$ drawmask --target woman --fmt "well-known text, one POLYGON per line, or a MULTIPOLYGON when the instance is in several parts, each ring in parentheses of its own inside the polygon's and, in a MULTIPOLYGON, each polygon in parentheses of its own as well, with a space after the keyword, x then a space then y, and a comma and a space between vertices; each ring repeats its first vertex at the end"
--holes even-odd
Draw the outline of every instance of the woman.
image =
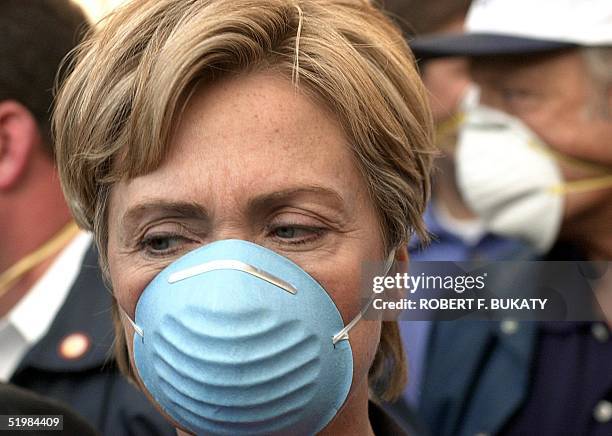
POLYGON ((383 434, 390 431, 369 399, 393 399, 403 388, 405 365, 396 323, 361 319, 360 274, 366 261, 407 261, 406 242, 414 231, 426 238, 421 217, 428 194, 431 157, 431 123, 425 95, 408 49, 399 32, 369 2, 354 0, 158 0, 132 2, 112 15, 76 54, 71 73, 58 95, 54 122, 62 183, 78 222, 95 234, 104 269, 116 299, 118 361, 178 430, 201 434, 383 434))

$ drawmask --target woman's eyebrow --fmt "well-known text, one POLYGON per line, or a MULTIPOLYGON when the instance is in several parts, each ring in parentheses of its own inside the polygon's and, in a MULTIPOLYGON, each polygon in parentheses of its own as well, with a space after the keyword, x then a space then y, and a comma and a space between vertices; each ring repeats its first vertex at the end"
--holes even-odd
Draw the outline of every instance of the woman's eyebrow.
POLYGON ((128 209, 121 219, 122 228, 127 232, 134 231, 145 216, 150 215, 161 216, 165 217, 167 216, 187 218, 199 220, 208 220, 209 216, 205 209, 197 203, 189 202, 175 202, 163 200, 149 200, 149 201, 134 205, 128 209))
MULTIPOLYGON (((121 228, 124 234, 130 234, 135 232, 145 217, 149 215, 157 217, 179 217, 209 222, 209 215, 205 208, 195 202, 175 202, 164 200, 150 200, 131 206, 121 218, 121 228)), ((340 212, 346 212, 345 202, 338 192, 332 189, 318 186, 307 186, 286 189, 260 195, 249 200, 246 209, 255 214, 260 212, 264 213, 270 209, 283 203, 303 197, 316 197, 317 201, 330 208, 340 212)))
POLYGON ((331 208, 341 212, 345 211, 345 202, 342 196, 336 191, 330 188, 318 186, 305 186, 286 189, 264 194, 256 197, 250 200, 247 205, 247 210, 253 213, 263 212, 282 203, 302 197, 315 197, 317 201, 331 208))

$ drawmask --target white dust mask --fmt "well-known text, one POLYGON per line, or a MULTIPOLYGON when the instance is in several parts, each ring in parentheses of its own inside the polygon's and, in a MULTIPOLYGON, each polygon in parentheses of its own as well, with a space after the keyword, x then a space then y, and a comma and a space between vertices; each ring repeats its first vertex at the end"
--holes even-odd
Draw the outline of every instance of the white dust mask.
POLYGON ((456 154, 456 171, 458 187, 468 205, 483 221, 488 230, 499 235, 524 239, 540 253, 546 252, 556 240, 561 224, 564 206, 564 197, 558 188, 563 185, 561 171, 555 159, 543 150, 534 134, 519 120, 504 113, 484 106, 478 106, 469 112, 461 129, 456 154))

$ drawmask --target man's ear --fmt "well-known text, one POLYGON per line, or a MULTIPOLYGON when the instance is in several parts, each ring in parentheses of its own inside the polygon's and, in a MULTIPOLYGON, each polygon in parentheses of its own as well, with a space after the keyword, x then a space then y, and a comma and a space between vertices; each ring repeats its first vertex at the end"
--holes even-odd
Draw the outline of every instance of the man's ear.
POLYGON ((31 112, 24 105, 12 100, 0 101, 0 191, 11 189, 22 179, 35 147, 40 143, 41 139, 37 123, 31 112))

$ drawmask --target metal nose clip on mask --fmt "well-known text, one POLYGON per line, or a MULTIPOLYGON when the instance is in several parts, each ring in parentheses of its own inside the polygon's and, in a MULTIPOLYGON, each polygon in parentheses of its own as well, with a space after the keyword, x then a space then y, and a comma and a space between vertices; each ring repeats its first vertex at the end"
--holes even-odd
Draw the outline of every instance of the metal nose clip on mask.
POLYGON ((197 434, 264 435, 287 434, 304 435, 317 433, 330 422, 344 403, 351 387, 353 372, 353 361, 348 332, 362 316, 365 309, 345 327, 340 313, 330 296, 311 276, 290 260, 266 248, 242 240, 223 240, 199 248, 182 257, 160 272, 143 292, 137 304, 134 325, 134 359, 138 373, 147 389, 169 416, 186 429, 197 434))

